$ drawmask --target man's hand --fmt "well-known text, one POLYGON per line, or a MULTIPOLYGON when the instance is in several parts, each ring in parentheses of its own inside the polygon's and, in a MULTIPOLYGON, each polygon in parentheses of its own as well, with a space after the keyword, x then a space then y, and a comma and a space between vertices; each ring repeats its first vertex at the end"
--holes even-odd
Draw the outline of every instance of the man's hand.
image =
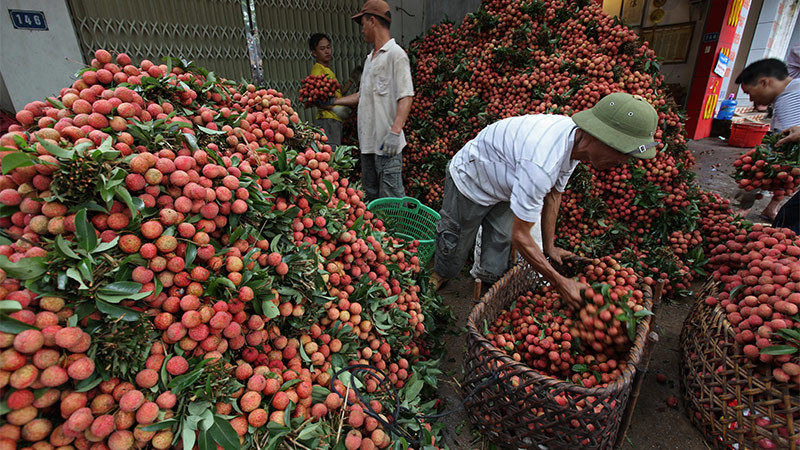
POLYGON ((583 306, 584 302, 581 296, 583 290, 590 286, 570 278, 563 278, 556 286, 557 291, 570 309, 577 311, 583 306))
POLYGON ((562 264, 564 259, 570 257, 574 257, 575 255, 574 253, 564 249, 554 246, 546 252, 547 256, 554 262, 560 265, 562 264))
POLYGON ((800 125, 794 126, 783 131, 784 137, 777 142, 777 145, 780 146, 787 144, 791 142, 800 142, 800 125))
POLYGON ((382 143, 380 147, 384 156, 388 156, 390 157, 399 154, 402 149, 401 146, 401 134, 390 131, 384 138, 382 143))

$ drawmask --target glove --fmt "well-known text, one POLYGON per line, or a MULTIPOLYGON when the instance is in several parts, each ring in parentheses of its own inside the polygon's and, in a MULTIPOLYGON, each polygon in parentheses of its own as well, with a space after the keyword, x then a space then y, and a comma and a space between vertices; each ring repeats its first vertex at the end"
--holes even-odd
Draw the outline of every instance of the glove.
POLYGON ((384 138, 380 148, 382 151, 383 156, 387 156, 390 157, 399 154, 402 149, 401 144, 401 135, 390 131, 384 138))

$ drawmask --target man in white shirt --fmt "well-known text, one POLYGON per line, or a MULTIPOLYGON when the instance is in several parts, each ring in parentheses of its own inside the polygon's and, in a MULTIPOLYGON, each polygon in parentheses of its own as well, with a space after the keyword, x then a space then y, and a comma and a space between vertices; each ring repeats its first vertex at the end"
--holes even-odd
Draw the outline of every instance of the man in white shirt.
POLYGON ((391 15, 388 4, 383 0, 368 0, 360 12, 352 17, 360 26, 366 42, 372 44, 374 48, 366 58, 358 93, 334 100, 333 105, 358 106, 358 130, 361 159, 362 183, 367 201, 384 197, 403 197, 405 193, 402 178, 402 151, 406 144, 403 128, 411 108, 414 94, 408 55, 390 36, 391 15))
POLYGON ((603 98, 592 108, 569 117, 554 115, 531 115, 507 118, 488 126, 458 152, 448 166, 440 221, 437 226, 435 264, 432 282, 437 288, 460 272, 474 243, 478 227, 482 225, 481 260, 482 268, 495 276, 490 282, 496 281, 508 268, 510 244, 547 280, 554 286, 570 307, 580 308, 580 290, 586 286, 557 272, 546 259, 545 254, 557 263, 571 253, 554 245, 555 226, 562 195, 571 174, 579 161, 589 163, 599 170, 606 170, 625 163, 631 157, 650 159, 656 155, 654 138, 658 117, 654 108, 641 97, 623 93, 614 93, 603 98), (539 248, 531 236, 531 226, 541 220, 543 249, 539 248))
MULTIPOLYGON (((794 126, 800 125, 800 79, 793 79, 789 74, 786 64, 778 59, 763 59, 755 62, 746 67, 737 78, 736 82, 749 97, 755 105, 773 105, 773 114, 770 127, 772 132, 777 133, 794 126)), ((740 208, 744 215, 752 207, 759 190, 737 192, 736 196, 740 199, 740 208)), ((771 221, 775 218, 782 198, 774 196, 761 214, 764 219, 771 221)))

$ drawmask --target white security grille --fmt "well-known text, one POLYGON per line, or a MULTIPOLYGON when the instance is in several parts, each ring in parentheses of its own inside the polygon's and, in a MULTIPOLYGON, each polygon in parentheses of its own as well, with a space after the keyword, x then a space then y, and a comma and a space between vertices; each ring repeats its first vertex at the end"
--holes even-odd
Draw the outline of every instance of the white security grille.
POLYGON ((255 0, 259 37, 263 55, 265 77, 267 84, 279 90, 293 100, 302 118, 308 120, 313 118, 314 109, 306 110, 297 103, 298 92, 301 80, 309 74, 314 63, 308 45, 308 41, 311 35, 319 31, 331 37, 333 49, 332 69, 336 74, 340 83, 344 84, 352 70, 361 65, 369 49, 360 32, 360 27, 350 18, 363 6, 363 0, 255 0))

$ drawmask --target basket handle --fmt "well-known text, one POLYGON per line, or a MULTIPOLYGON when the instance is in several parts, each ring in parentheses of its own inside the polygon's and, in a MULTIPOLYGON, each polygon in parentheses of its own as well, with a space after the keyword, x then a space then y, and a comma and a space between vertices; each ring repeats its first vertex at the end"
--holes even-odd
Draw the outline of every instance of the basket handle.
POLYGON ((421 202, 417 199, 413 197, 404 197, 400 200, 403 202, 404 206, 414 209, 418 208, 422 206, 421 202))

